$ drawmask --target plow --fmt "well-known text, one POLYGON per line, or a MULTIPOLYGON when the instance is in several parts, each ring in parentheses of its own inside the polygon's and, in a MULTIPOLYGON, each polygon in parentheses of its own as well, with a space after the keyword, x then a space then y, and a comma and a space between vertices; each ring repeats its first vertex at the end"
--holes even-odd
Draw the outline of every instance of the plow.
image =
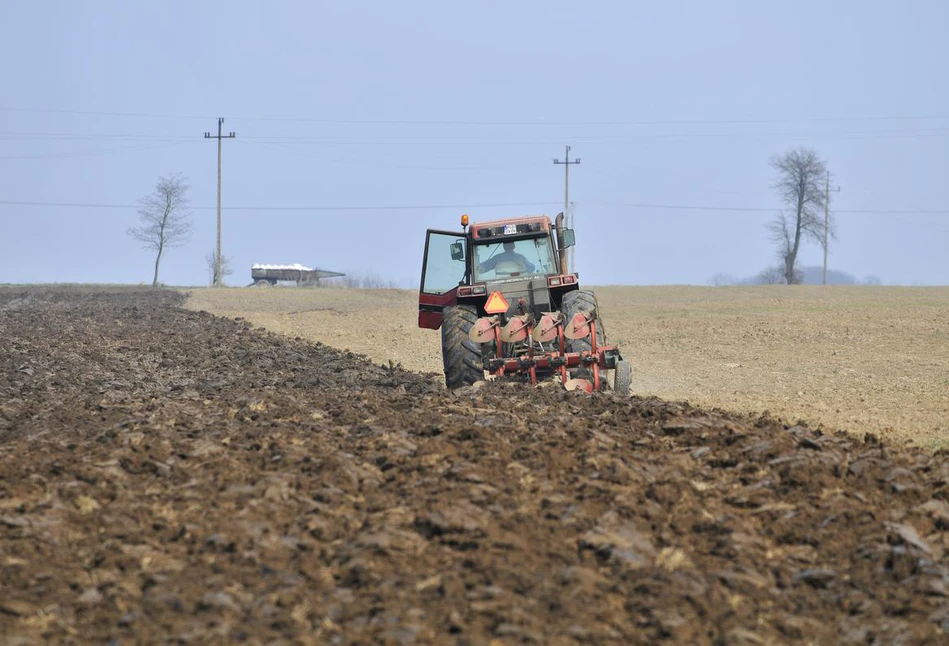
POLYGON ((484 359, 484 369, 491 375, 502 378, 508 375, 524 374, 532 385, 538 384, 538 376, 556 375, 567 390, 581 389, 591 393, 606 386, 604 370, 618 370, 619 388, 614 377, 614 390, 628 390, 629 365, 619 357, 617 349, 613 346, 598 347, 596 343, 596 318, 592 312, 579 312, 569 321, 565 321, 562 312, 544 313, 539 322, 530 314, 515 315, 503 323, 500 316, 480 318, 469 332, 469 338, 477 344, 490 344, 491 349, 516 348, 512 357, 497 353, 484 359), (589 351, 567 352, 567 341, 588 340, 591 346, 589 351))
POLYGON ((467 216, 462 216, 463 232, 427 231, 419 300, 419 327, 441 330, 443 362, 447 388, 469 385, 487 378, 521 380, 535 385, 545 380, 556 380, 569 390, 596 391, 608 389, 628 393, 631 370, 616 346, 607 344, 594 293, 580 288, 577 274, 566 270, 566 249, 574 244, 574 232, 562 226, 563 214, 558 215, 555 226, 546 215, 493 221, 468 226, 467 216))

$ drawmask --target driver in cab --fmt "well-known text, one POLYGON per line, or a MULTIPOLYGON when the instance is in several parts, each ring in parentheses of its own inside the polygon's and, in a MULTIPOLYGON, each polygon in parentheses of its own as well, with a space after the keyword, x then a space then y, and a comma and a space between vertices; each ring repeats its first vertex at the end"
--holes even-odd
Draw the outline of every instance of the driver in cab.
POLYGON ((479 273, 493 270, 500 263, 506 263, 517 266, 521 272, 525 272, 529 273, 535 271, 535 266, 523 255, 515 251, 515 244, 513 241, 503 242, 503 252, 489 258, 478 265, 478 269, 479 273))

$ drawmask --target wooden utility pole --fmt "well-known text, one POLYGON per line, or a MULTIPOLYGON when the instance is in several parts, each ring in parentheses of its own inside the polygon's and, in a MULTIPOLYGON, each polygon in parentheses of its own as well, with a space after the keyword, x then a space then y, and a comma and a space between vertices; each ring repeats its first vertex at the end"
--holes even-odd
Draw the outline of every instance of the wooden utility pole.
MULTIPOLYGON (((827 171, 825 182, 825 212, 823 238, 823 264, 822 285, 827 285, 827 280, 828 257, 829 239, 829 208, 831 188, 830 187, 830 172, 827 171)), ((832 191, 839 192, 841 188, 837 187, 832 191)))
POLYGON ((222 140, 225 138, 235 138, 236 134, 232 131, 227 135, 222 135, 222 126, 224 119, 219 117, 218 122, 218 132, 216 137, 209 132, 204 133, 205 139, 217 139, 218 143, 217 168, 217 240, 214 275, 214 285, 218 287, 223 286, 222 267, 222 153, 222 140))
MULTIPOLYGON (((569 155, 571 148, 568 144, 565 148, 565 160, 561 162, 559 159, 554 159, 553 162, 556 166, 561 164, 565 166, 565 197, 564 214, 568 221, 568 228, 574 228, 574 214, 569 208, 569 169, 570 165, 576 165, 581 163, 581 159, 577 158, 573 161, 570 160, 569 155)), ((569 248, 569 270, 572 274, 575 270, 574 261, 574 248, 569 248)))

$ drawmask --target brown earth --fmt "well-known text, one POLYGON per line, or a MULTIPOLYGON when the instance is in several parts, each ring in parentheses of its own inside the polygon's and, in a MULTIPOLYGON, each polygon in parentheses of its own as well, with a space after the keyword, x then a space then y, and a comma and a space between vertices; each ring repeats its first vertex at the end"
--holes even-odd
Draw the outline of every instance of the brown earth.
MULTIPOLYGON (((765 286, 724 288, 667 286, 659 287, 596 287, 608 342, 617 344, 633 365, 634 393, 757 415, 764 411, 787 420, 802 419, 825 430, 848 429, 858 434, 868 431, 933 450, 949 447, 949 288, 765 286)), ((417 328, 417 293, 409 290, 277 289, 200 289, 192 291, 187 307, 244 318, 269 329, 365 354, 380 362, 396 361, 411 370, 439 372, 442 368, 438 332, 417 328)))
POLYGON ((0 633, 4 643, 338 643, 899 644, 946 643, 949 617, 949 456, 844 434, 831 434, 646 398, 623 398, 496 383, 447 393, 431 377, 373 364, 358 356, 264 332, 247 323, 178 308, 183 297, 166 291, 0 290, 0 633))

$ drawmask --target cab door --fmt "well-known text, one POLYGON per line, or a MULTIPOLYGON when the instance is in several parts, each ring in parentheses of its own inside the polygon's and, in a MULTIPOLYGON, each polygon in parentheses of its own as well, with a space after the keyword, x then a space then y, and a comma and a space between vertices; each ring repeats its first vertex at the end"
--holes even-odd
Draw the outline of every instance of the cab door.
POLYGON ((438 329, 442 323, 443 308, 457 303, 457 290, 460 284, 465 284, 468 268, 468 261, 466 251, 466 238, 464 233, 433 230, 427 230, 423 259, 419 298, 419 328, 438 329))

